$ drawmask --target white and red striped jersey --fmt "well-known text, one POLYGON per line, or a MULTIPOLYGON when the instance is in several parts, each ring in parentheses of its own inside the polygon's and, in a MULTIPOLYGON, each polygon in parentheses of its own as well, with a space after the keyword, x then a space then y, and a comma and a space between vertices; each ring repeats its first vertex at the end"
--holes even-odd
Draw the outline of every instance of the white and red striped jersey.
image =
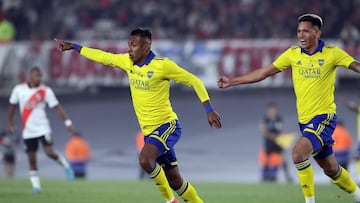
POLYGON ((34 88, 30 88, 27 83, 23 83, 16 85, 12 91, 9 101, 12 104, 19 104, 20 111, 22 120, 22 134, 24 139, 34 138, 42 136, 51 134, 51 130, 48 118, 47 117, 45 108, 47 103, 50 108, 56 107, 59 103, 54 93, 51 88, 46 86, 42 84, 34 88))

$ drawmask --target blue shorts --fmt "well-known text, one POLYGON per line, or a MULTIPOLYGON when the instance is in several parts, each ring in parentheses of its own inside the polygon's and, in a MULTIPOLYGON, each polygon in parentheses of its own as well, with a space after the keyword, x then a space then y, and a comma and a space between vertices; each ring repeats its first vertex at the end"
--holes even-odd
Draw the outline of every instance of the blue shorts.
POLYGON ((165 169, 170 169, 176 167, 177 167, 177 160, 174 148, 175 144, 177 143, 181 136, 181 128, 180 124, 178 120, 173 120, 160 126, 151 133, 149 135, 145 135, 144 140, 146 145, 147 144, 152 144, 156 146, 159 152, 159 156, 157 159, 157 163, 163 167, 165 169))
POLYGON ((299 125, 302 135, 311 141, 313 148, 313 156, 315 160, 321 159, 333 154, 332 145, 336 142, 332 139, 332 135, 336 126, 337 115, 333 114, 323 114, 315 116, 312 120, 311 119, 308 123, 304 124, 299 123, 299 125))

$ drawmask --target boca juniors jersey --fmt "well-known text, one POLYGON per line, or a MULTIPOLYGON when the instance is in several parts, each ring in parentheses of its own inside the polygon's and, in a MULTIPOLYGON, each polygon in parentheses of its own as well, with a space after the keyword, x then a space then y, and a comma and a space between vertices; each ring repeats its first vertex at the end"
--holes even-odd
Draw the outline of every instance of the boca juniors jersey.
POLYGON ((86 47, 82 47, 80 54, 87 58, 97 62, 115 67, 120 68, 126 71, 129 79, 131 95, 135 112, 142 130, 145 135, 149 134, 161 124, 177 119, 177 115, 172 109, 170 101, 170 81, 172 80, 185 85, 194 89, 200 100, 202 102, 210 99, 204 85, 199 79, 189 72, 179 66, 171 60, 165 57, 156 56, 153 52, 150 52, 147 59, 144 64, 137 64, 133 63, 128 54, 115 54, 106 52, 96 49, 86 47))

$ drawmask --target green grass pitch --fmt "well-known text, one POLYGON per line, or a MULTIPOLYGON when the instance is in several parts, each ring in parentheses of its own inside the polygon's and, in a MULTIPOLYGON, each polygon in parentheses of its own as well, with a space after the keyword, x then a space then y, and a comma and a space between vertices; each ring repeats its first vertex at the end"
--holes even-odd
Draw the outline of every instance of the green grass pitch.
MULTIPOLYGON (((127 203, 161 203, 165 202, 150 181, 116 181, 94 180, 76 181, 68 182, 64 180, 52 180, 42 179, 42 193, 34 195, 30 193, 30 184, 29 180, 23 179, 16 179, 12 180, 6 179, 0 179, 0 202, 13 203, 102 203, 106 202, 127 203)), ((249 183, 226 183, 204 182, 194 182, 193 184, 205 203, 236 203, 240 202, 253 203, 302 203, 304 202, 299 185, 295 184, 271 184, 249 183)), ((316 185, 316 198, 317 202, 335 203, 348 202, 353 202, 352 198, 335 186, 330 184, 320 184, 316 185)))

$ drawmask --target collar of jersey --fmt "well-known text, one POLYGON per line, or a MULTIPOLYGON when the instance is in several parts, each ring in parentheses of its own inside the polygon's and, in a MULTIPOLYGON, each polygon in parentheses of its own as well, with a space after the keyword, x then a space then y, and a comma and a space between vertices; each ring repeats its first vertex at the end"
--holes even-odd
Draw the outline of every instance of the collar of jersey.
POLYGON ((306 51, 302 48, 301 49, 301 53, 304 53, 310 56, 313 55, 318 52, 322 52, 322 50, 325 44, 324 41, 320 40, 319 41, 318 46, 316 50, 312 53, 310 53, 306 51))
POLYGON ((138 64, 136 63, 134 64, 140 67, 145 66, 143 65, 148 65, 152 60, 155 56, 155 55, 151 50, 147 58, 143 64, 138 64))

